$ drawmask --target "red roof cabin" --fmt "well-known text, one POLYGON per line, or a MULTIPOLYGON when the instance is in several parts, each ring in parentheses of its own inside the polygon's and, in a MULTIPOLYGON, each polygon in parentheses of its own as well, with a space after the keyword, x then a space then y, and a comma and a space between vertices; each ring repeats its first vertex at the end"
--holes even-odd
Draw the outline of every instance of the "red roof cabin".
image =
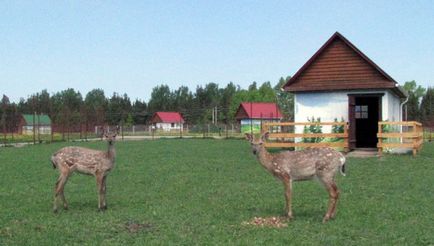
POLYGON ((179 112, 155 112, 151 119, 151 122, 156 129, 157 130, 166 131, 170 131, 174 130, 178 131, 182 131, 184 122, 185 122, 182 116, 179 112))
POLYGON ((240 105, 235 115, 236 120, 240 121, 241 127, 241 132, 245 133, 246 132, 260 133, 262 123, 269 122, 280 122, 282 118, 282 115, 279 108, 276 103, 251 102, 244 102, 240 104, 240 105))

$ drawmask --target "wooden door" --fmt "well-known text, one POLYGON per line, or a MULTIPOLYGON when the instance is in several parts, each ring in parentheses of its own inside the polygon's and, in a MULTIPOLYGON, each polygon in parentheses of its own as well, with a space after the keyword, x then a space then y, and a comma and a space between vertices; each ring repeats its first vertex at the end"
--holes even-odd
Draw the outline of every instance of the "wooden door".
POLYGON ((348 109, 349 114, 348 118, 349 126, 349 150, 355 149, 356 147, 356 129, 355 110, 355 104, 356 106, 355 99, 355 95, 348 95, 348 103, 349 101, 348 109))

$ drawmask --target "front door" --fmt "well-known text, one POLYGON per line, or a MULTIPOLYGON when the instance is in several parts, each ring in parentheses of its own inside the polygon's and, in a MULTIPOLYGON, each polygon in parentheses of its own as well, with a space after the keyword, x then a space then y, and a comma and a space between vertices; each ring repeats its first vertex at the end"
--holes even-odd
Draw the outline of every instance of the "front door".
POLYGON ((349 95, 349 107, 350 135, 349 139, 350 141, 350 149, 359 148, 376 148, 378 140, 377 136, 378 128, 378 123, 381 119, 381 95, 371 95, 349 95))

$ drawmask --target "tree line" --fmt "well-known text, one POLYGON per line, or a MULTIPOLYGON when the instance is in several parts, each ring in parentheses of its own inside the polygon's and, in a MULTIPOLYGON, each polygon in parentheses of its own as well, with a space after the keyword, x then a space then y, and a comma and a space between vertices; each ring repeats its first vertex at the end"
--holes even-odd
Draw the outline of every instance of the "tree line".
POLYGON ((224 87, 220 87, 216 82, 198 86, 194 91, 185 86, 181 86, 175 90, 171 90, 168 85, 159 85, 153 88, 148 102, 138 99, 132 101, 127 94, 114 93, 110 96, 106 95, 103 89, 93 89, 84 96, 77 90, 71 88, 50 94, 46 89, 21 99, 18 103, 10 102, 7 96, 3 95, 0 107, 1 125, 4 131, 14 130, 18 117, 22 114, 48 114, 55 125, 65 126, 69 129, 84 125, 91 127, 97 125, 120 125, 147 124, 154 113, 158 111, 176 111, 181 113, 188 124, 199 124, 211 122, 214 115, 218 122, 227 124, 235 121, 235 112, 241 102, 274 102, 278 104, 286 120, 291 120, 293 116, 293 96, 289 93, 284 92, 280 89, 289 78, 281 78, 274 86, 269 82, 265 82, 260 85, 253 81, 246 90, 231 82, 224 87))
MULTIPOLYGON (((294 99, 292 94, 281 90, 282 86, 287 82, 290 77, 282 78, 273 85, 268 81, 260 84, 253 82, 245 89, 231 82, 224 87, 220 87, 215 82, 197 86, 194 92, 185 85, 173 90, 167 85, 159 85, 153 88, 148 102, 138 99, 132 101, 127 94, 114 93, 110 96, 106 95, 103 89, 93 89, 84 96, 78 91, 72 88, 50 94, 46 89, 21 99, 18 103, 10 102, 7 96, 3 95, 0 105, 0 122, 3 132, 13 130, 20 114, 48 114, 55 125, 71 128, 78 127, 85 125, 91 127, 98 125, 120 125, 147 124, 155 111, 176 111, 181 113, 188 124, 197 124, 210 123, 215 116, 218 122, 227 124, 235 122, 235 113, 241 102, 274 102, 278 104, 285 120, 289 121, 293 120, 294 114, 293 110, 294 99)), ((434 126, 434 87, 424 88, 413 81, 405 82, 403 87, 409 95, 406 105, 407 120, 415 120, 423 122, 425 125, 434 126)))

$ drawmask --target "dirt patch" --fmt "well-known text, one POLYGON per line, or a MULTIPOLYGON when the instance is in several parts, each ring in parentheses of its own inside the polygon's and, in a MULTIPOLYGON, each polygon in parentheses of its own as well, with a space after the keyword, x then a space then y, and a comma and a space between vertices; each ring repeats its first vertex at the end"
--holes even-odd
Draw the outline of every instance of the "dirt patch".
POLYGON ((153 230, 154 226, 152 224, 148 223, 140 223, 133 221, 128 221, 125 225, 126 230, 131 233, 136 233, 140 231, 149 231, 153 230))
POLYGON ((255 226, 270 227, 279 228, 286 227, 288 226, 287 222, 289 221, 288 218, 284 217, 270 217, 266 218, 258 217, 254 217, 252 220, 248 221, 242 222, 243 225, 250 225, 255 226))

